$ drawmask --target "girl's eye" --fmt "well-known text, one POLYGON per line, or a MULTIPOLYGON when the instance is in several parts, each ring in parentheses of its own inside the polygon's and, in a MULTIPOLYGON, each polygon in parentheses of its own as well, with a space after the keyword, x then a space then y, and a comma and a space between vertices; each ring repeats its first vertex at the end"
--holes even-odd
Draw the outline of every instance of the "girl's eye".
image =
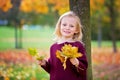
POLYGON ((66 26, 66 24, 63 24, 63 26, 66 26))
POLYGON ((70 27, 75 27, 72 25, 70 25, 70 27))

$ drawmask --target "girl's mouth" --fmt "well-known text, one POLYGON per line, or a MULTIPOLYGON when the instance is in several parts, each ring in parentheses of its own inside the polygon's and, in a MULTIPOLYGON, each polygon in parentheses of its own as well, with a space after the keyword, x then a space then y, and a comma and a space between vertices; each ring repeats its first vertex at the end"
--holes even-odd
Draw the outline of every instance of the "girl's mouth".
POLYGON ((71 32, 69 31, 62 31, 65 33, 69 34, 71 32))

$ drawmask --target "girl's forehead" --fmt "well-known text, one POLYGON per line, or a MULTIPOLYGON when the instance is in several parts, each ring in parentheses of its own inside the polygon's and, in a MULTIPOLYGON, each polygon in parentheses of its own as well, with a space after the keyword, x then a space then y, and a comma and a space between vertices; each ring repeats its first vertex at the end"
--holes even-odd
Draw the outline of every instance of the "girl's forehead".
POLYGON ((66 16, 62 18, 61 21, 62 22, 70 22, 76 24, 77 22, 76 18, 72 16, 66 16))

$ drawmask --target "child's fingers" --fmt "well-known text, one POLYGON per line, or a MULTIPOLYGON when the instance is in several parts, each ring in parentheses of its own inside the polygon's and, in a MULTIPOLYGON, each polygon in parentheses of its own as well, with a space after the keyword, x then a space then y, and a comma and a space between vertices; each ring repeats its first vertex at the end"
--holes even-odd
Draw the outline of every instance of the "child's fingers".
POLYGON ((46 65, 46 60, 38 60, 38 64, 41 65, 46 65))
POLYGON ((79 62, 77 58, 71 58, 70 61, 73 65, 77 65, 78 67, 79 63, 79 62))

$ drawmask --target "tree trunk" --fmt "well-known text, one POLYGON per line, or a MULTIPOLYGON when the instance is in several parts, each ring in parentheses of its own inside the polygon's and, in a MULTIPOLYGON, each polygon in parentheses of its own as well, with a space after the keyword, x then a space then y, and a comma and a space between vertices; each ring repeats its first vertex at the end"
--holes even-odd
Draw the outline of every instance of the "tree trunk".
POLYGON ((101 15, 98 19, 98 48, 101 48, 102 36, 102 32, 101 19, 101 15))
POLYGON ((109 7, 111 22, 110 20, 111 26, 110 24, 111 29, 110 33, 111 35, 113 46, 113 52, 116 53, 117 52, 116 39, 115 31, 116 23, 115 25, 116 20, 115 17, 115 13, 114 9, 115 3, 114 5, 115 1, 114 0, 110 0, 110 4, 109 7))
POLYGON ((20 20, 18 16, 19 14, 19 12, 20 0, 11 0, 11 1, 13 5, 13 6, 10 11, 9 16, 9 18, 8 18, 11 23, 11 20, 14 24, 15 28, 15 48, 21 48, 20 45, 19 37, 18 32, 19 27, 18 27, 20 24, 20 20))
POLYGON ((88 70, 87 79, 89 80, 93 80, 92 73, 92 69, 91 54, 91 34, 90 19, 90 9, 89 2, 90 4, 89 0, 69 0, 70 4, 70 10, 74 11, 77 15, 78 13, 79 18, 80 17, 82 25, 83 25, 83 33, 84 37, 83 35, 83 42, 85 43, 86 53, 87 51, 88 65, 88 70))
POLYGON ((15 48, 19 48, 18 39, 18 30, 17 25, 18 24, 14 23, 15 31, 15 48))

